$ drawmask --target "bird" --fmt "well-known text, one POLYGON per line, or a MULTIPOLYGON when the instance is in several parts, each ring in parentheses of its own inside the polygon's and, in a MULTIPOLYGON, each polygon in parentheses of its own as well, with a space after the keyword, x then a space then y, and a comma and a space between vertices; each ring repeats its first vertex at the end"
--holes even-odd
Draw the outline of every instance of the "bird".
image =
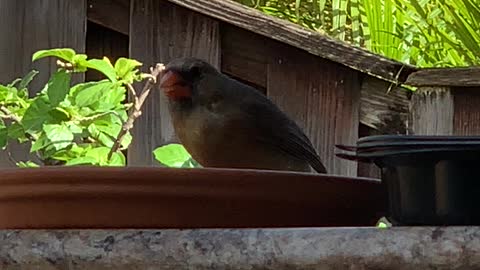
POLYGON ((298 125, 291 119, 265 95, 253 87, 245 84, 223 73, 206 61, 198 58, 190 57, 181 57, 172 60, 166 64, 159 81, 159 87, 166 97, 169 111, 176 137, 195 161, 199 163, 202 167, 286 171, 314 173, 328 173, 311 142, 298 125))

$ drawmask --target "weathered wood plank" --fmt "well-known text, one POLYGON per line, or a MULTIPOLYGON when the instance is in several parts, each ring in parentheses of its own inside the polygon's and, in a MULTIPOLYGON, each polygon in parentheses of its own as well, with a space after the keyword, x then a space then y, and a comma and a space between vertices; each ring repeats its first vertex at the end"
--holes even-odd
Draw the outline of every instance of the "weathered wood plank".
POLYGON ((130 19, 129 21, 130 9, 130 0, 88 0, 88 11, 87 16, 89 20, 110 29, 114 30, 123 34, 128 35, 129 33, 129 27, 130 19))
MULTIPOLYGON (((0 5, 0 41, 0 83, 7 83, 18 77, 22 77, 32 69, 41 71, 30 87, 32 94, 40 91, 56 67, 53 60, 42 59, 32 64, 31 59, 33 53, 38 50, 56 47, 70 47, 80 52, 85 52, 86 0, 1 0, 0 5)), ((12 144, 9 149, 16 160, 25 160, 29 158, 28 148, 12 144)), ((0 166, 14 166, 3 151, 0 155, 0 166)), ((80 75, 76 80, 84 80, 80 75)))
POLYGON ((453 126, 455 135, 480 135, 480 87, 468 87, 464 88, 453 88, 454 102, 454 121, 453 126))
MULTIPOLYGON (((175 57, 194 56, 203 59, 220 69, 220 48, 219 23, 205 16, 180 7, 166 1, 150 0, 131 0, 130 56, 144 63, 145 69, 159 62, 166 63, 175 57)), ((136 122, 132 132, 134 140, 128 152, 128 165, 149 165, 156 164, 153 158, 152 152, 155 148, 175 139, 165 97, 155 88, 144 105, 142 115, 136 122)))
POLYGON ((431 87, 423 87, 416 90, 412 97, 409 122, 411 123, 411 130, 413 134, 420 135, 454 135, 454 97, 450 89, 439 87, 435 88, 431 87))
POLYGON ((222 63, 221 66, 222 72, 243 79, 261 87, 266 88, 267 84, 267 72, 269 48, 273 41, 267 38, 234 26, 223 23, 220 25, 221 33, 222 63))
POLYGON ((470 67, 466 68, 434 68, 424 69, 414 72, 407 77, 406 84, 414 86, 457 86, 461 87, 474 86, 480 86, 480 67, 470 67))
POLYGON ((403 82, 406 78, 415 68, 374 54, 355 46, 352 46, 316 32, 307 29, 300 26, 281 19, 266 15, 261 12, 232 1, 226 0, 167 0, 171 2, 228 23, 284 43, 301 49, 313 54, 342 64, 357 70, 371 74, 392 81, 398 81, 403 82))
POLYGON ((391 83, 369 76, 365 76, 362 82, 361 91, 360 122, 367 126, 382 131, 383 133, 396 134, 394 133, 405 134, 406 132, 406 122, 408 118, 409 106, 409 97, 411 94, 409 90, 399 87, 393 87, 389 93, 388 90, 391 83))
POLYGON ((357 176, 357 163, 337 158, 334 153, 334 144, 355 144, 358 138, 360 87, 358 73, 340 65, 327 60, 312 57, 306 53, 284 45, 272 51, 272 57, 269 64, 267 93, 272 100, 295 121, 299 124, 316 148, 326 167, 329 174, 357 176))

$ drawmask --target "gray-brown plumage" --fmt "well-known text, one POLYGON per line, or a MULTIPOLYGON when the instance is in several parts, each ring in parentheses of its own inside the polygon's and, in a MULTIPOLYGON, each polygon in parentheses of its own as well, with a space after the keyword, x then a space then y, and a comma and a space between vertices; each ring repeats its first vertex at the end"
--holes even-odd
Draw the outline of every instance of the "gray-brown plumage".
POLYGON ((195 160, 205 167, 260 169, 300 171, 311 171, 311 168, 320 173, 326 173, 326 170, 310 141, 298 126, 290 119, 272 102, 265 96, 253 88, 235 80, 221 73, 205 61, 193 58, 180 58, 172 61, 167 65, 161 79, 160 86, 168 98, 170 111, 174 128, 177 136, 180 141, 195 160))

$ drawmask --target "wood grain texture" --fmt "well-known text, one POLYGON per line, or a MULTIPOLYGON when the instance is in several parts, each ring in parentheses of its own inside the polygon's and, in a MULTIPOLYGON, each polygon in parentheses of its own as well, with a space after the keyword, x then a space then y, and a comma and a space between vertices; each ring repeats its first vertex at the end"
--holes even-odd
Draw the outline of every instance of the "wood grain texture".
POLYGON ((130 0, 88 0, 88 11, 87 16, 89 20, 105 27, 116 31, 123 34, 128 35, 129 33, 129 26, 130 4, 130 0))
POLYGON ((414 72, 408 76, 406 84, 414 86, 461 86, 465 87, 472 86, 480 86, 480 67, 470 67, 466 68, 434 68, 424 69, 414 72))
POLYGON ((435 88, 431 87, 423 87, 416 90, 412 97, 410 112, 411 133, 418 135, 454 135, 454 96, 449 88, 439 87, 435 88))
POLYGON ((454 96, 454 123, 453 123, 455 135, 480 135, 480 87, 465 87, 463 88, 453 88, 452 92, 454 96))
MULTIPOLYGON (((220 46, 219 23, 205 16, 165 1, 151 0, 132 0, 131 4, 130 45, 130 56, 144 63, 144 70, 156 63, 166 63, 174 58, 188 56, 198 57, 207 61, 216 67, 220 69, 220 46)), ((175 140, 166 99, 155 87, 144 105, 142 115, 136 122, 132 132, 134 139, 128 153, 128 165, 152 165, 156 163, 151 152, 157 147, 175 140)))
POLYGON ((219 20, 296 47, 318 56, 337 62, 357 70, 393 81, 404 81, 407 77, 415 68, 371 53, 358 47, 352 46, 334 39, 281 19, 266 15, 259 11, 229 0, 168 0, 168 1, 219 20))
MULTIPOLYGON (((0 7, 0 43, 0 83, 7 83, 18 77, 24 77, 32 68, 40 71, 30 87, 31 94, 39 92, 55 69, 54 60, 42 59, 32 64, 31 60, 32 56, 37 50, 58 47, 70 47, 79 52, 85 52, 86 18, 86 0, 0 0, 0 7)), ((28 148, 12 144, 10 150, 16 160, 25 160, 29 158, 28 148)), ((5 153, 0 153, 0 166, 15 166, 8 159, 5 153)), ((74 81, 83 81, 83 76, 77 76, 74 81)))
POLYGON ((221 68, 222 72, 252 83, 261 87, 266 88, 267 84, 267 71, 269 56, 269 49, 274 41, 262 36, 225 23, 220 24, 221 36, 222 60, 221 68))
POLYGON ((361 92, 360 122, 371 128, 382 130, 383 133, 405 133, 406 127, 406 122, 408 118, 409 104, 409 90, 399 87, 393 87, 389 93, 388 90, 391 83, 369 76, 365 76, 362 81, 361 92))
POLYGON ((357 176, 357 163, 335 157, 334 144, 355 144, 358 138, 360 90, 358 73, 340 65, 324 59, 314 58, 300 50, 293 51, 287 46, 280 44, 281 46, 273 50, 269 66, 267 95, 303 129, 317 150, 329 174, 333 174, 353 176, 357 176))

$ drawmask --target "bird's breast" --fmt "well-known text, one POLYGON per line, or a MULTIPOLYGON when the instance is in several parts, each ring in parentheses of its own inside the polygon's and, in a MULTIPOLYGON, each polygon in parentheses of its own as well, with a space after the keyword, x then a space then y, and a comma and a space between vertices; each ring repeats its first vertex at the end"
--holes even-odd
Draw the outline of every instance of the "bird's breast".
POLYGON ((261 143, 257 139, 260 135, 252 128, 251 123, 247 123, 244 118, 240 117, 220 115, 204 110, 196 110, 185 116, 177 115, 172 117, 176 134, 180 141, 195 160, 205 167, 238 168, 263 169, 286 170, 309 171, 310 167, 306 162, 293 159, 292 157, 281 152, 276 149, 261 143))

